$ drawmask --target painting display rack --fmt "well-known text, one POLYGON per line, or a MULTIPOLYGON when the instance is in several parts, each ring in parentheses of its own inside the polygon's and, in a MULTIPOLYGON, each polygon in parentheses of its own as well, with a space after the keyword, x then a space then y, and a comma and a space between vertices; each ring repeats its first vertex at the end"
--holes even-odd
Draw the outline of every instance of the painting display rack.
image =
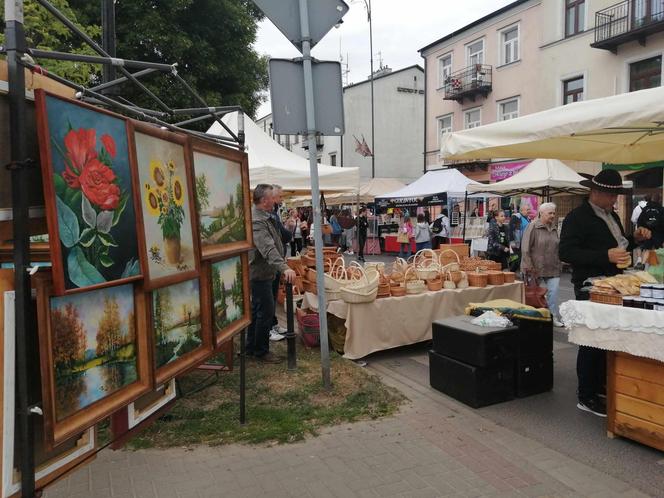
MULTIPOLYGON (((241 107, 236 106, 212 107, 177 73, 177 65, 125 60, 116 58, 113 49, 107 51, 88 36, 47 0, 36 0, 39 4, 96 52, 99 56, 87 56, 31 49, 27 46, 23 14, 23 0, 5 2, 5 47, 8 71, 9 129, 11 152, 9 164, 0 166, 11 170, 13 241, 13 264, 15 271, 16 397, 17 444, 21 445, 20 460, 17 465, 21 473, 21 495, 30 498, 35 497, 35 476, 33 418, 41 410, 28 404, 28 369, 33 367, 27 351, 26 337, 34 314, 29 274, 32 270, 29 237, 29 199, 27 195, 31 169, 35 167, 36 159, 28 154, 26 117, 26 84, 24 68, 47 77, 77 91, 79 100, 103 104, 144 121, 156 124, 172 131, 182 132, 224 145, 244 150, 244 136, 241 107), (85 88, 55 74, 49 73, 30 60, 30 56, 37 58, 89 62, 102 64, 105 69, 102 84, 92 88, 85 88), (160 72, 168 75, 180 84, 201 107, 188 109, 172 109, 142 83, 138 79, 153 72, 160 72), (117 86, 129 81, 152 99, 159 111, 140 108, 117 96, 110 96, 101 92, 117 86), (183 127, 208 118, 213 119, 223 127, 231 138, 212 137, 183 127), (220 119, 224 114, 236 110, 240 111, 238 134, 233 133, 220 119), (177 116, 193 116, 173 124, 165 120, 177 116), (117 69, 122 77, 111 80, 113 71, 107 69, 117 69), (128 68, 139 69, 132 74, 128 68)), ((244 423, 245 413, 244 401, 245 333, 243 329, 241 336, 240 374, 240 419, 244 423)), ((108 45, 109 27, 115 22, 106 15, 103 23, 104 39, 108 45)))

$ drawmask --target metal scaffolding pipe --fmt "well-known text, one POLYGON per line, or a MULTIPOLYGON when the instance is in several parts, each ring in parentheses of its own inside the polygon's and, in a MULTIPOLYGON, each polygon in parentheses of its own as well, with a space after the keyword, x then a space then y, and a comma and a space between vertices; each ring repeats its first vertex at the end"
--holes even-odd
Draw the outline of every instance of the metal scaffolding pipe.
POLYGON ((27 51, 32 57, 39 58, 73 61, 122 67, 140 69, 152 69, 158 71, 170 73, 174 70, 173 66, 165 64, 132 60, 110 57, 99 56, 44 50, 31 48, 27 51))
MULTIPOLYGON (((89 88, 89 90, 94 91, 100 91, 120 84, 128 81, 128 77, 121 77, 111 81, 89 88)), ((134 78, 138 78, 156 72, 156 69, 149 68, 131 74, 134 78)))

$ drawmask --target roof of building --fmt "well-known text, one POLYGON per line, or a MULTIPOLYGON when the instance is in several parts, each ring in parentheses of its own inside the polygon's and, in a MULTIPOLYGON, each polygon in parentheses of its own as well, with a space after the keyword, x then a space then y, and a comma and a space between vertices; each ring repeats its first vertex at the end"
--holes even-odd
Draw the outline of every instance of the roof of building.
MULTIPOLYGON (((422 72, 424 72, 423 67, 418 64, 416 64, 397 70, 392 71, 388 73, 378 75, 373 78, 374 81, 386 77, 392 76, 399 73, 412 69, 418 69, 422 72)), ((344 87, 343 90, 350 88, 358 86, 370 82, 371 78, 366 79, 360 82, 351 84, 344 87)))
POLYGON ((446 41, 492 18, 510 10, 511 9, 527 2, 531 0, 517 0, 513 2, 459 29, 433 42, 418 50, 420 53, 436 45, 446 41))

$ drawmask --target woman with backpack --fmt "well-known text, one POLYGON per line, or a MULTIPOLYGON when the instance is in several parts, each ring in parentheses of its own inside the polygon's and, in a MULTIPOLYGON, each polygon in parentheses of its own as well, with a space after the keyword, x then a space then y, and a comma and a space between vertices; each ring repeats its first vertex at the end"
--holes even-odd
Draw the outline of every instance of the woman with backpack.
POLYGON ((431 231, 433 235, 433 248, 435 249, 439 248, 441 244, 447 243, 450 231, 450 221, 447 208, 443 208, 440 215, 430 224, 431 231))
POLYGON ((424 214, 421 213, 417 215, 417 222, 415 230, 415 238, 417 252, 423 249, 431 249, 431 229, 427 223, 426 223, 424 214))

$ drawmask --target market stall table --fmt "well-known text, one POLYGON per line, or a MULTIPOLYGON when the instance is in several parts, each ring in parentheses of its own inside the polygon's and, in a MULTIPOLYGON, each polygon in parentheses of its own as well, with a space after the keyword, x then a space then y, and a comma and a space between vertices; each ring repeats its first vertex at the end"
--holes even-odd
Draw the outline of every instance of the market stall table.
MULTIPOLYGON (((344 348, 344 357, 351 359, 358 359, 374 352, 425 341, 432 339, 432 322, 447 317, 463 314, 468 303, 479 303, 497 299, 508 299, 520 302, 524 301, 524 287, 522 281, 498 286, 489 286, 482 288, 473 287, 465 289, 443 290, 399 297, 380 298, 371 303, 351 304, 339 300, 328 302, 327 312, 345 321, 346 333, 344 348)), ((302 307, 317 310, 317 295, 305 293, 302 307)))
POLYGON ((576 344, 607 350, 607 430, 609 437, 620 435, 664 451, 664 312, 614 306, 584 301, 568 301, 560 306, 562 318, 569 331, 569 341, 576 344))

